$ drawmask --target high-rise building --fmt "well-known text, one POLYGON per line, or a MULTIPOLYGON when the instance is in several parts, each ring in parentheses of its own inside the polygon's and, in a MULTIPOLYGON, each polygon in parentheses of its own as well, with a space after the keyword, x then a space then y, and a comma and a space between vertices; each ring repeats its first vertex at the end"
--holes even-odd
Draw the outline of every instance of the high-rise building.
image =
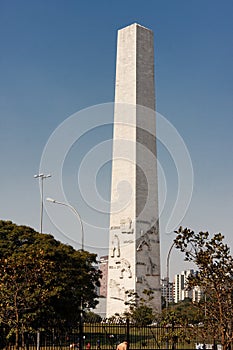
POLYGON ((163 279, 162 278, 161 285, 161 292, 162 296, 166 302, 170 303, 174 302, 173 293, 174 295, 174 286, 173 282, 168 281, 167 277, 163 279))
POLYGON ((182 271, 181 274, 177 274, 175 275, 174 286, 174 300, 176 304, 177 302, 185 299, 186 298, 191 298, 191 291, 187 290, 187 282, 186 280, 189 275, 194 273, 194 271, 192 270, 188 270, 186 271, 182 271))
POLYGON ((198 302, 200 299, 202 294, 201 291, 200 287, 197 286, 191 289, 187 289, 187 280, 188 276, 193 275, 196 273, 193 269, 190 270, 182 271, 181 274, 177 274, 175 275, 174 284, 174 302, 176 303, 185 299, 188 298, 194 301, 198 302))
POLYGON ((135 23, 118 31, 116 70, 114 121, 113 150, 111 196, 110 232, 108 273, 107 314, 108 317, 118 313, 123 313, 127 308, 126 304, 129 292, 136 292, 139 297, 145 297, 143 290, 149 290, 153 292, 153 300, 149 303, 158 313, 161 309, 160 262, 159 226, 158 217, 158 192, 155 123, 155 98, 154 75, 154 40, 152 31, 140 25, 135 23))
POLYGON ((195 302, 199 302, 202 296, 203 296, 203 292, 199 286, 195 286, 192 290, 192 301, 195 302))

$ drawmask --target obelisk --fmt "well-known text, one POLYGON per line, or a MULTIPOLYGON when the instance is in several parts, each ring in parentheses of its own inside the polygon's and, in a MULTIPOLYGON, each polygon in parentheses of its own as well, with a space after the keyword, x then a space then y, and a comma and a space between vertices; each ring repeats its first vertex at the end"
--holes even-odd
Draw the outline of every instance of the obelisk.
POLYGON ((157 312, 161 312, 160 267, 160 254, 158 208, 158 192, 155 123, 155 97, 154 74, 154 40, 152 31, 136 23, 118 30, 116 70, 114 123, 112 171, 109 253, 108 274, 107 309, 107 318, 116 314, 121 314, 128 309, 129 294, 136 292, 138 296, 146 299, 144 291, 151 291, 153 298, 150 302, 150 306, 157 312))

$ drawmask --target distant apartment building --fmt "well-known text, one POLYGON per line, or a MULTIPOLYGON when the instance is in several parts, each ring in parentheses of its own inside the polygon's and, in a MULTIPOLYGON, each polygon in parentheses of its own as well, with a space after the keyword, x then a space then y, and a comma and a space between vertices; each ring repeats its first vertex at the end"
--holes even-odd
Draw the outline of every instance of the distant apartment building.
POLYGON ((192 301, 195 302, 199 302, 203 294, 203 292, 202 292, 200 287, 199 286, 195 286, 192 291, 193 291, 192 296, 192 301))
POLYGON ((174 299, 175 303, 176 303, 187 298, 192 298, 192 294, 191 291, 187 290, 187 279, 189 275, 194 274, 194 270, 186 270, 188 271, 183 271, 179 274, 177 274, 175 275, 174 286, 174 299))
POLYGON ((200 287, 197 286, 190 290, 187 287, 187 280, 188 276, 193 275, 196 273, 193 269, 189 270, 183 271, 179 274, 175 274, 174 285, 174 302, 176 303, 183 300, 187 298, 191 299, 194 303, 194 301, 198 302, 200 300, 201 296, 201 292, 200 287))
POLYGON ((106 318, 106 307, 107 287, 108 267, 108 256, 101 256, 99 262, 98 269, 101 270, 102 273, 102 277, 100 281, 100 288, 99 286, 96 290, 97 294, 99 297, 98 299, 98 303, 94 309, 91 309, 92 312, 102 317, 103 319, 106 318))
POLYGON ((161 290, 162 296, 166 302, 170 303, 174 302, 174 296, 173 298, 174 290, 173 292, 174 286, 173 282, 169 282, 167 278, 165 278, 161 280, 161 290))
POLYGON ((101 296, 106 298, 107 296, 107 290, 108 272, 108 257, 107 255, 105 256, 100 257, 100 261, 99 268, 101 270, 102 274, 102 278, 100 282, 101 284, 99 293, 100 295, 101 296))

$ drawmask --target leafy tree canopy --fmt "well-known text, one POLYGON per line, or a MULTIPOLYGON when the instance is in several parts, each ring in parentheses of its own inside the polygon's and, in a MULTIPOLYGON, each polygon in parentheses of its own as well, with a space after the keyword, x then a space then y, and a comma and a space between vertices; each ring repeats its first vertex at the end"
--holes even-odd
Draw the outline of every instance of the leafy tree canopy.
POLYGON ((141 326, 145 326, 153 323, 158 316, 154 312, 152 307, 150 307, 150 302, 153 298, 153 291, 149 290, 145 290, 143 291, 144 297, 140 298, 137 293, 129 291, 127 292, 126 293, 128 297, 128 301, 124 303, 129 306, 129 309, 124 314, 125 317, 129 318, 130 322, 135 324, 140 327, 141 326))
POLYGON ((84 308, 93 308, 98 303, 96 291, 96 286, 99 286, 99 280, 102 274, 94 266, 96 263, 96 255, 85 251, 77 251, 73 248, 54 239, 53 235, 47 234, 42 234, 35 232, 32 228, 24 226, 19 226, 9 221, 0 221, 0 323, 9 328, 10 332, 17 332, 17 330, 27 330, 32 328, 56 326, 70 326, 75 324, 79 320, 80 310, 80 304, 84 308))
POLYGON ((185 254, 185 260, 195 263, 198 269, 198 274, 188 276, 188 285, 190 289, 196 286, 200 287, 203 293, 203 298, 198 306, 205 312, 204 324, 208 334, 212 334, 214 338, 220 337, 223 350, 227 349, 233 342, 233 258, 230 253, 230 249, 224 242, 224 236, 220 233, 215 234, 211 238, 208 232, 202 232, 196 233, 189 229, 180 227, 176 232, 177 236, 175 240, 176 248, 185 254))
MULTIPOLYGON (((193 303, 191 299, 187 298, 177 303, 169 304, 169 308, 168 309, 164 309, 162 315, 162 319, 168 319, 170 314, 175 316, 174 320, 176 325, 177 324, 181 324, 182 326, 200 324, 198 323, 203 322, 204 318, 204 308, 200 308, 198 303, 193 303)), ((172 322, 167 322, 170 323, 172 322)))

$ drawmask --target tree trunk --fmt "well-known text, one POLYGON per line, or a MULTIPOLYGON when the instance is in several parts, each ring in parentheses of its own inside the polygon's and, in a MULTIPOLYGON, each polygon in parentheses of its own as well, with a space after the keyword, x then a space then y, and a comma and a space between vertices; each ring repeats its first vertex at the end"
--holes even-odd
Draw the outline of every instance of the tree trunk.
POLYGON ((19 330, 18 325, 16 329, 15 336, 16 337, 15 340, 16 338, 15 343, 16 350, 19 350, 19 330))

